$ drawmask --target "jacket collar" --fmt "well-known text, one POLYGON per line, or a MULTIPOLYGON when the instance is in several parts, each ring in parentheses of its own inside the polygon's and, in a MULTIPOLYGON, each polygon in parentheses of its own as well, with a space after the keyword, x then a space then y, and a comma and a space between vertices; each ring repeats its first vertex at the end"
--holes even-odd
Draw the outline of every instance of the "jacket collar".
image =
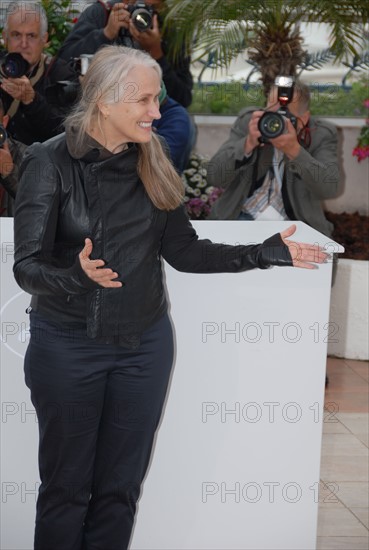
MULTIPOLYGON (((115 156, 115 154, 106 149, 102 144, 86 133, 81 144, 77 144, 75 136, 76 136, 76 131, 74 127, 70 127, 65 130, 67 147, 71 156, 76 159, 81 160, 88 163, 93 162, 98 162, 103 161, 115 156)), ((135 144, 129 143, 128 148, 133 148, 135 144)))
POLYGON ((95 162, 105 160, 114 155, 89 135, 85 134, 82 144, 77 144, 75 136, 76 136, 76 130, 72 127, 66 128, 66 142, 69 153, 73 158, 89 162, 95 162))

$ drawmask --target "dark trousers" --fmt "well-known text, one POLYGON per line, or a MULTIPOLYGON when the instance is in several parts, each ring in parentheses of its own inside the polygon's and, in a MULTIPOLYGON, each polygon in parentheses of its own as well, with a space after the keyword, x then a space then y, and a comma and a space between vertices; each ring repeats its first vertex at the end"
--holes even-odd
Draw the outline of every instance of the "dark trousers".
POLYGON ((133 351, 117 346, 97 343, 87 339, 82 330, 74 330, 59 326, 31 312, 31 337, 25 360, 25 377, 39 421, 39 464, 41 483, 37 504, 35 535, 35 550, 125 550, 129 544, 140 487, 148 465, 154 436, 161 414, 171 370, 173 355, 173 340, 170 322, 166 315, 144 333, 139 349, 133 351))

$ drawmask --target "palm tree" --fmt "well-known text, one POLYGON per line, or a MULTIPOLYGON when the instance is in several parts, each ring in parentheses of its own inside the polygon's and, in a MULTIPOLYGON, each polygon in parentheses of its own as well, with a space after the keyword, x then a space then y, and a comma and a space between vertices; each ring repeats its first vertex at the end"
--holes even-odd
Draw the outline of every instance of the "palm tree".
POLYGON ((358 54, 365 44, 365 26, 369 20, 369 5, 367 0, 338 1, 328 0, 168 0, 169 11, 166 17, 166 23, 170 29, 173 25, 174 46, 173 55, 183 47, 192 52, 194 59, 210 55, 216 60, 218 65, 227 66, 234 57, 246 49, 251 63, 259 69, 265 94, 278 74, 296 76, 297 68, 303 64, 308 53, 303 49, 303 38, 300 32, 301 21, 327 23, 330 27, 331 32, 329 40, 330 51, 336 60, 347 60, 350 56, 358 54))

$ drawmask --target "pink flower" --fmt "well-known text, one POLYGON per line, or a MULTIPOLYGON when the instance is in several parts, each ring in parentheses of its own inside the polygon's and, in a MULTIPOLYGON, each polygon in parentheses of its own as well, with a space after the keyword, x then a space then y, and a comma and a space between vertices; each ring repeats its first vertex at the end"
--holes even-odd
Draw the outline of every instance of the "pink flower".
POLYGON ((208 204, 199 198, 191 198, 186 204, 186 208, 189 215, 191 219, 206 219, 210 212, 210 208, 208 204))
POLYGON ((358 160, 358 162, 360 162, 366 158, 369 157, 369 145, 365 145, 367 146, 359 146, 355 148, 354 149, 352 153, 354 157, 355 156, 356 156, 358 160))
POLYGON ((369 108, 369 98, 365 100, 364 101, 363 103, 364 107, 369 108))

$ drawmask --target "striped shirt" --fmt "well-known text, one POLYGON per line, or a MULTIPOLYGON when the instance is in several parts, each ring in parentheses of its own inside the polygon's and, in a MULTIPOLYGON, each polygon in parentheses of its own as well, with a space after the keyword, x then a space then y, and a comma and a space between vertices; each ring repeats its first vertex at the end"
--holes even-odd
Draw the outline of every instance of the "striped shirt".
MULTIPOLYGON (((268 219, 269 212, 273 212, 273 208, 277 212, 276 216, 280 215, 281 218, 287 220, 288 218, 284 208, 282 193, 282 184, 284 169, 283 153, 274 147, 273 162, 272 166, 268 171, 265 177, 263 184, 254 192, 252 196, 247 198, 243 206, 242 211, 249 214, 255 219, 268 209, 268 213, 262 216, 264 220, 268 219)), ((276 217, 272 215, 269 219, 276 219, 276 217)))

